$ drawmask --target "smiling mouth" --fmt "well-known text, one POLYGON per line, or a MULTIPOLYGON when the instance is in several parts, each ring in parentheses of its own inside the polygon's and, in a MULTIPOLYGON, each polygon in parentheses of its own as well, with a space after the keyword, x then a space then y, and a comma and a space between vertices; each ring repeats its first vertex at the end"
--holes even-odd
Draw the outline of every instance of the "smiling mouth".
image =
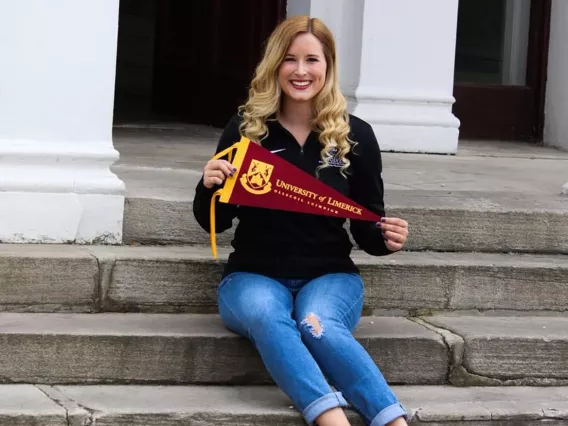
POLYGON ((310 87, 312 82, 310 81, 301 81, 293 80, 289 83, 297 90, 305 90, 309 87, 310 87))

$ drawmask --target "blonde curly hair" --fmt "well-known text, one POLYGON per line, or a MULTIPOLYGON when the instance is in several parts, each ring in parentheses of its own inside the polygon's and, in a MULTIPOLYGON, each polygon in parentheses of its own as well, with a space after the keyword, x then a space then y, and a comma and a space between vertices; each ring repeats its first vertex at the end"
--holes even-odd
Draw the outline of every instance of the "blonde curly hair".
POLYGON ((326 79, 323 87, 313 100, 314 112, 311 124, 313 129, 319 133, 319 141, 322 146, 321 154, 322 164, 318 169, 328 167, 330 157, 339 158, 343 163, 340 172, 344 175, 351 162, 347 157, 353 143, 348 136, 350 129, 346 101, 339 88, 335 40, 330 30, 320 19, 307 16, 297 16, 286 19, 275 29, 268 40, 264 55, 256 69, 251 85, 247 102, 238 108, 243 120, 240 126, 240 133, 251 140, 259 143, 268 136, 267 120, 279 111, 282 91, 278 81, 278 71, 292 42, 298 34, 311 33, 321 42, 327 64, 326 79))

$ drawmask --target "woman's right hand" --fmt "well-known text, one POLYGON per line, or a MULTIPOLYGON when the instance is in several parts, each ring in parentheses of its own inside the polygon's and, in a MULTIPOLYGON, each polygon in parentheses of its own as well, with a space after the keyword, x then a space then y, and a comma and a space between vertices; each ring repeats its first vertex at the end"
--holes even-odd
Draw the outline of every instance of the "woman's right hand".
POLYGON ((203 183, 206 188, 210 189, 217 185, 222 185, 227 176, 232 177, 237 170, 232 164, 225 160, 211 160, 204 166, 204 174, 203 183))

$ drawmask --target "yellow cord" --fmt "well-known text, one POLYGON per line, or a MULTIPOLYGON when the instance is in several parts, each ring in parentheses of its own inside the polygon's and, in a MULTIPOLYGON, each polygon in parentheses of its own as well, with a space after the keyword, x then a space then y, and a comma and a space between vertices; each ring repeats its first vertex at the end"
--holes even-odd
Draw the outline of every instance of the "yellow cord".
MULTIPOLYGON (((216 232, 215 212, 216 200, 222 196, 225 192, 225 186, 217 190, 213 195, 211 199, 210 208, 210 238, 213 257, 217 259, 216 232)), ((213 157, 212 156, 212 160, 220 158, 228 154, 229 162, 232 163, 234 151, 239 148, 243 144, 239 143, 235 143, 235 144, 228 148, 220 152, 213 157)), ((232 186, 231 189, 228 189, 230 195, 232 191, 232 186)))
POLYGON ((213 195, 211 199, 210 210, 210 239, 213 256, 216 260, 217 258, 216 234, 215 210, 216 198, 221 197, 222 189, 218 189, 213 195))

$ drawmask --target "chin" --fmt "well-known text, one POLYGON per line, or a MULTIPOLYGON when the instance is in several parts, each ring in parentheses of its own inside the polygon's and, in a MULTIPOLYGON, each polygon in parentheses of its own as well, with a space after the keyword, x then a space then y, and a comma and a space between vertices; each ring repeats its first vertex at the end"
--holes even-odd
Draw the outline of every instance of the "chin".
POLYGON ((314 99, 315 95, 312 95, 305 94, 301 95, 289 96, 289 98, 296 102, 306 102, 311 101, 314 99))

